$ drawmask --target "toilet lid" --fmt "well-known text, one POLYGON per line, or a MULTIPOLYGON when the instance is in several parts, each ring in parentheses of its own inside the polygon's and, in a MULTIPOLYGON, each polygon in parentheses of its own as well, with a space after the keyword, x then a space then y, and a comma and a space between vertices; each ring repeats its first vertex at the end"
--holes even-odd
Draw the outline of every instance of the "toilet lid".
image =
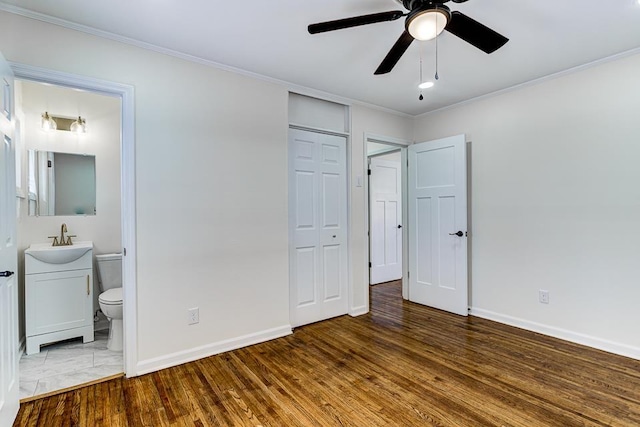
POLYGON ((108 290, 104 292, 99 295, 99 302, 106 304, 122 304, 123 299, 122 294, 122 286, 117 288, 113 288, 108 290))

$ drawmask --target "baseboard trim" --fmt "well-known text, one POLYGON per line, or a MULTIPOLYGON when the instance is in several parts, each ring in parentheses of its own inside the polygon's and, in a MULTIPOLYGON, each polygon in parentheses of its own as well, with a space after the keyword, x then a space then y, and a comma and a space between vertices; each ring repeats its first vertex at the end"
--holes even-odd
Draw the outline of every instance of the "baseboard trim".
POLYGON ((139 361, 136 366, 136 372, 134 375, 127 373, 127 377, 146 374, 218 354, 282 337, 292 334, 292 329, 290 325, 287 325, 231 339, 209 344, 159 357, 139 361))
POLYGON ((470 314, 475 316, 505 324, 538 333, 571 342, 583 345, 611 353, 635 359, 640 361, 640 348, 623 344, 580 333, 535 322, 498 313, 487 310, 475 308, 471 308, 470 314))
POLYGON ((369 311, 368 307, 365 305, 357 307, 355 307, 351 308, 348 313, 350 316, 355 317, 363 315, 368 313, 369 311))

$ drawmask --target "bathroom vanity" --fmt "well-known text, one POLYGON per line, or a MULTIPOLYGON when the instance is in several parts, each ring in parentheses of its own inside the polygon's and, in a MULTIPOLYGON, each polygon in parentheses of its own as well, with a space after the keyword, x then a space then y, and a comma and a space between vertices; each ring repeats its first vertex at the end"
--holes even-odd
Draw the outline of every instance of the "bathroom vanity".
POLYGON ((68 246, 53 246, 49 243, 45 244, 33 244, 25 252, 25 295, 26 351, 28 355, 40 352, 40 345, 82 336, 84 343, 94 341, 93 306, 93 242, 76 242, 68 246))

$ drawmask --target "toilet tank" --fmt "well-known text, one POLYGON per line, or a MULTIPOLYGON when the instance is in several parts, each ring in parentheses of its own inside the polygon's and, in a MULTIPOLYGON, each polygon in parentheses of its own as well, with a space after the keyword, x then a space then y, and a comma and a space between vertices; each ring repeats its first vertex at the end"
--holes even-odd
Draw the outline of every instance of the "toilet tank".
POLYGON ((122 254, 118 253, 111 254, 96 255, 99 282, 100 288, 102 292, 113 288, 122 287, 122 254))

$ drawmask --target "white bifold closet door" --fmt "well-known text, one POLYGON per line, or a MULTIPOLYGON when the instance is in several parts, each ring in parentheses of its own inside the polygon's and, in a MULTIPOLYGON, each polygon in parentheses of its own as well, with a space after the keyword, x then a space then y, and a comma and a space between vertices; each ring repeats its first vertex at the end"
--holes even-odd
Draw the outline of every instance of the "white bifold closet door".
POLYGON ((348 310, 347 279, 348 275, 347 257, 347 190, 346 141, 345 137, 290 128, 289 135, 289 223, 290 245, 290 313, 292 326, 299 326, 346 314, 348 310))

